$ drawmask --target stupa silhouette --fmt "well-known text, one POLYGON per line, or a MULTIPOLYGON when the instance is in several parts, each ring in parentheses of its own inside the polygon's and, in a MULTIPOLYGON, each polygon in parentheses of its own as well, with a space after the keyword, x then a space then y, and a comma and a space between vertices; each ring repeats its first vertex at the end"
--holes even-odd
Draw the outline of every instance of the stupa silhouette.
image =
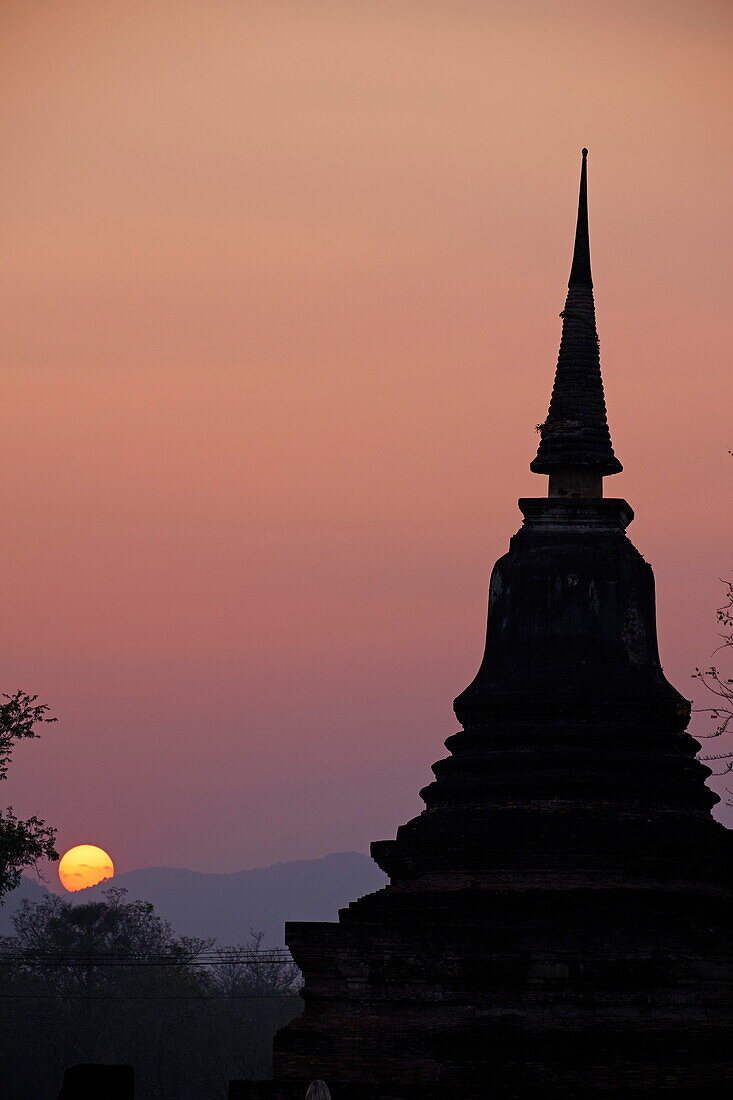
POLYGON ((525 521, 491 576, 486 651, 476 678, 454 703, 462 730, 446 740, 450 755, 433 766, 435 780, 421 792, 426 810, 398 830, 396 839, 372 844, 372 856, 390 877, 390 885, 342 909, 338 923, 289 923, 285 938, 305 978, 304 1013, 275 1037, 274 1081, 233 1085, 232 1097, 302 1098, 311 1079, 324 1079, 336 1100, 470 1100, 474 1098, 724 1096, 730 1086, 731 836, 710 814, 717 797, 704 784, 710 771, 694 757, 700 745, 685 732, 691 706, 664 677, 658 654, 653 571, 624 534, 634 514, 625 500, 602 497, 603 478, 622 469, 610 443, 600 366, 588 238, 586 154, 583 150, 577 230, 552 399, 532 471, 549 476, 549 496, 518 501, 525 521))

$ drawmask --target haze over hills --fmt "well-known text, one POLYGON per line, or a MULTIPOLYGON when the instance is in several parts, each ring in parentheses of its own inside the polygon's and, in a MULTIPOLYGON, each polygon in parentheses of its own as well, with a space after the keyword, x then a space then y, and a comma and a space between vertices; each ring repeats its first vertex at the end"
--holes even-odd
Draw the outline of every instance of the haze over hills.
MULTIPOLYGON (((247 942, 251 929, 263 932, 265 945, 282 946, 285 920, 336 920, 339 909, 358 897, 386 885, 387 878, 367 855, 354 852, 333 854, 316 860, 302 860, 226 874, 208 873, 179 868, 146 868, 120 873, 109 882, 65 896, 80 903, 101 898, 103 891, 112 885, 126 889, 130 897, 152 902, 157 912, 171 923, 178 934, 216 938, 220 945, 247 942)), ((20 887, 10 895, 0 911, 0 934, 12 934, 11 916, 24 896, 33 901, 39 900, 45 892, 43 887, 25 878, 20 887)))
POLYGON ((18 887, 7 895, 4 902, 0 907, 0 935, 5 936, 13 934, 12 916, 24 899, 32 903, 40 902, 48 892, 45 887, 34 880, 23 876, 18 887))

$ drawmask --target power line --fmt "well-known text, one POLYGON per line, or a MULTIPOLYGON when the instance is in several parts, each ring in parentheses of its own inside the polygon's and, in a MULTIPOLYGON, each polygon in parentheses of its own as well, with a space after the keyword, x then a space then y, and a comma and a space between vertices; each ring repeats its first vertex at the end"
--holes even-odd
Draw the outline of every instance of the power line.
MULTIPOLYGON (((186 952, 118 952, 118 950, 93 950, 89 952, 80 947, 59 950, 42 947, 23 947, 17 950, 0 950, 0 958, 5 955, 21 955, 28 957, 39 955, 46 956, 86 956, 93 955, 108 958, 185 958, 186 952)), ((249 948, 225 947, 217 947, 190 953, 194 958, 202 958, 209 956, 252 959, 277 958, 292 958, 286 947, 268 947, 263 950, 253 950, 249 948)))
POLYGON ((290 991, 256 994, 166 994, 162 995, 154 994, 89 995, 81 994, 70 994, 65 991, 43 994, 11 994, 0 993, 0 1000, 61 1000, 65 1001, 76 1000, 85 1002, 92 1001, 129 1001, 154 1000, 175 1001, 190 1000, 201 1001, 224 1000, 241 1000, 245 1001, 266 999, 268 1000, 299 997, 298 989, 290 991))
POLYGON ((149 953, 68 953, 35 951, 13 952, 0 952, 0 965, 59 966, 170 966, 174 967, 236 965, 250 966, 295 965, 289 953, 281 948, 272 951, 260 953, 206 952, 190 957, 149 953))

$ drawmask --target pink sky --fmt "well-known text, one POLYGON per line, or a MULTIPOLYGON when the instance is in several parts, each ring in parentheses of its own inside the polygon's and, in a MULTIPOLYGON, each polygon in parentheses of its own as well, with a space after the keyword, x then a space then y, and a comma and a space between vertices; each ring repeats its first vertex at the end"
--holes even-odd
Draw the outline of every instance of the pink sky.
POLYGON ((37 692, 61 719, 40 741, 20 746, 1 800, 57 824, 61 849, 83 841, 104 846, 120 870, 161 863, 224 871, 368 846, 421 808, 417 793, 455 724, 451 700, 471 680, 482 651, 488 573, 520 522, 516 498, 546 493, 546 481, 528 471, 548 402, 571 250, 580 146, 589 146, 591 239, 611 435, 626 472, 606 483, 608 495, 626 496, 638 515, 629 534, 656 570, 663 662, 676 687, 691 695, 690 670, 711 660, 722 577, 731 573, 730 344, 731 256, 731 5, 722 2, 573 2, 245 0, 5 0, 0 15, 2 438, 3 580, 2 689, 37 692))

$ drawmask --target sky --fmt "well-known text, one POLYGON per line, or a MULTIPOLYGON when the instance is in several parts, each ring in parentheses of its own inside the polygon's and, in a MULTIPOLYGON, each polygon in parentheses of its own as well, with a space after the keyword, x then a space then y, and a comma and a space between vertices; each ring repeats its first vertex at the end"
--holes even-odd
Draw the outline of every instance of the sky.
POLYGON ((118 870, 165 865, 221 872, 369 847, 421 809, 418 793, 456 724, 451 701, 472 679, 482 653, 489 571, 520 524, 517 497, 545 495, 547 481, 529 472, 552 383, 573 237, 580 147, 589 146, 590 236, 611 437, 626 471, 606 483, 637 512, 629 535, 656 571, 662 660, 672 683, 704 705, 691 671, 712 661, 723 577, 731 575, 730 351, 733 10, 727 0, 514 0, 261 0, 3 0, 0 10, 0 502, 4 517, 2 690, 36 692, 58 718, 39 741, 19 745, 1 800, 58 826, 60 849, 87 842, 108 850, 118 870))

